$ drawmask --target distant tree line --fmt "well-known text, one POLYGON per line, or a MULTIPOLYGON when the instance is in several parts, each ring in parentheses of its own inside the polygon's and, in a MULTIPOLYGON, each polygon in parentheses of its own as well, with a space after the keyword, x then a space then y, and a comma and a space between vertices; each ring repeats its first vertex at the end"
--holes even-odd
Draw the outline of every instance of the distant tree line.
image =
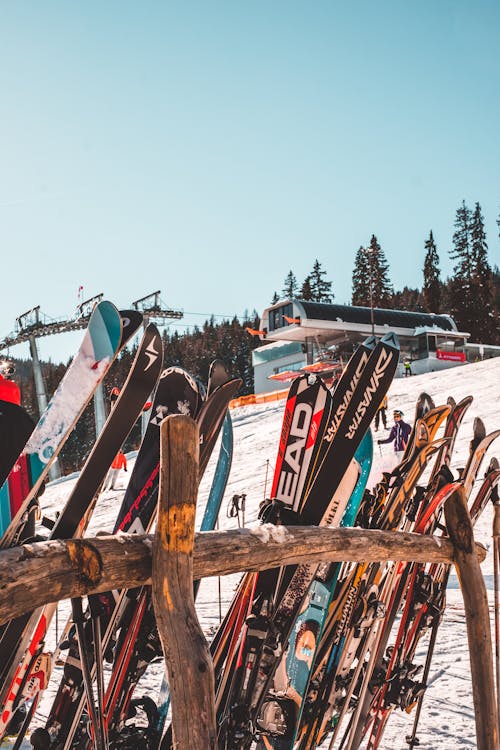
POLYGON ((332 282, 328 282, 323 278, 326 274, 317 258, 314 263, 312 271, 307 275, 300 286, 295 275, 291 269, 285 278, 281 296, 274 292, 271 304, 275 304, 281 299, 288 299, 295 298, 307 301, 313 301, 327 303, 333 302, 334 296, 331 290, 332 282))
MULTIPOLYGON (((372 235, 368 247, 360 247, 354 254, 351 304, 369 307, 371 300, 374 307, 451 314, 460 330, 470 332, 472 341, 500 344, 500 272, 498 266, 490 266, 482 211, 478 202, 472 211, 463 201, 456 213, 450 256, 454 263, 452 276, 442 281, 438 250, 431 230, 423 248, 422 286, 418 288, 405 287, 395 292, 390 279, 388 262, 376 236, 372 235)), ((167 329, 163 334, 166 367, 180 365, 206 384, 210 362, 216 358, 224 359, 232 375, 243 380, 242 395, 254 391, 251 351, 262 343, 258 336, 249 336, 247 329, 259 329, 259 315, 254 311, 240 319, 216 321, 213 317, 185 333, 167 329)), ((316 259, 310 272, 300 284, 292 270, 288 272, 280 294, 274 293, 272 303, 291 298, 328 303, 334 300, 331 282, 327 280, 320 262, 316 259)), ((91 403, 71 434, 61 454, 62 469, 65 474, 80 467, 95 441, 93 402, 91 403)), ((23 404, 35 421, 39 418, 31 361, 18 360, 15 378, 21 387, 23 404)), ((123 385, 136 351, 133 347, 126 350, 117 358, 104 382, 105 399, 109 399, 111 388, 123 385)), ((49 362, 42 362, 43 376, 49 398, 66 372, 67 365, 49 362)), ((125 445, 125 450, 137 448, 140 443, 140 424, 136 424, 125 445)), ((497 221, 500 237, 500 215, 497 221)))
MULTIPOLYGON (((438 250, 431 229, 423 248, 422 286, 415 288, 405 286, 400 290, 395 290, 390 280, 389 265, 376 235, 372 235, 369 244, 365 247, 361 246, 355 253, 352 277, 351 305, 448 314, 452 316, 460 331, 471 333, 471 341, 485 343, 500 344, 500 272, 498 265, 490 266, 483 216, 479 202, 472 210, 463 202, 456 212, 452 245, 448 255, 454 264, 452 276, 442 281, 438 250)), ((326 273, 317 259, 312 270, 300 285, 292 269, 286 276, 281 295, 274 293, 270 303, 275 304, 281 299, 295 298, 307 301, 333 302, 332 283, 324 279, 326 273)), ((500 236, 500 215, 497 221, 500 236)))

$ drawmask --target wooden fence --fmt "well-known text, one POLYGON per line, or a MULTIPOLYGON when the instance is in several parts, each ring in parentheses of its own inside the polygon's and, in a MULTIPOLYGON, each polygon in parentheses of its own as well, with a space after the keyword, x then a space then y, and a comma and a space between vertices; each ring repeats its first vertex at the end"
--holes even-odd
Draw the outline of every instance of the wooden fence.
POLYGON ((485 548, 475 543, 466 501, 461 489, 454 493, 444 508, 449 539, 408 533, 346 528, 285 527, 262 526, 256 529, 242 529, 194 534, 197 491, 199 439, 196 423, 187 416, 171 416, 161 423, 161 460, 158 521, 155 535, 124 535, 28 544, 0 552, 0 624, 49 602, 116 589, 152 584, 153 601, 170 684, 174 746, 180 750, 205 750, 217 747, 213 663, 196 614, 193 596, 193 579, 314 561, 383 561, 394 560, 453 563, 456 567, 463 595, 467 627, 478 750, 499 750, 497 709, 487 594, 479 563, 485 558, 485 548))

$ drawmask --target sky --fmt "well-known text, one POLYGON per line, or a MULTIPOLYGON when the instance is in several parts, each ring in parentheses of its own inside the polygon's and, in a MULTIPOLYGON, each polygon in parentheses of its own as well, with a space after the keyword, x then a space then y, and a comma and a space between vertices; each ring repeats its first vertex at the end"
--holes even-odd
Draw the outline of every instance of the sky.
MULTIPOLYGON (((301 284, 318 258, 339 304, 349 302, 355 251, 375 234, 384 250, 394 287, 421 286, 425 242, 432 228, 444 277, 452 271, 449 255, 456 209, 465 201, 472 209, 479 200, 485 219, 490 262, 500 264, 497 220, 500 213, 500 99, 500 5, 494 0, 426 0, 416 3, 321 0, 314 2, 188 2, 108 0, 104 2, 27 1, 0 4, 0 241, 5 266, 0 304, 0 340, 14 330, 16 317, 38 304, 47 319, 67 319, 74 314, 81 285, 85 298, 101 293, 122 308, 158 288, 166 306, 185 312, 177 328, 182 332, 214 314, 218 320, 256 309, 260 315, 291 269, 301 284)), ((80 333, 40 339, 40 356, 64 361, 77 349, 80 333)), ((26 345, 11 349, 12 356, 27 356, 26 345)))

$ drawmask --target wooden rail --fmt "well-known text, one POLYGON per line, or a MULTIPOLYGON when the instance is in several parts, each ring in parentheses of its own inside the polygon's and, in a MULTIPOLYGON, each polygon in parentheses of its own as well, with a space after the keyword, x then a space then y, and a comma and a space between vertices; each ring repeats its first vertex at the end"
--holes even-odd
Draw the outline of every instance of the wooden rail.
MULTIPOLYGON (((371 561, 402 560, 420 562, 454 562, 453 544, 447 539, 410 533, 381 531, 356 528, 280 527, 262 525, 255 528, 208 532, 195 534, 193 569, 193 579, 259 570, 285 565, 318 561, 371 561)), ((151 576, 153 535, 122 534, 75 540, 60 540, 34 543, 0 551, 0 624, 48 603, 88 594, 151 584, 151 576)), ((486 550, 481 544, 475 544, 479 561, 485 560, 486 550)))

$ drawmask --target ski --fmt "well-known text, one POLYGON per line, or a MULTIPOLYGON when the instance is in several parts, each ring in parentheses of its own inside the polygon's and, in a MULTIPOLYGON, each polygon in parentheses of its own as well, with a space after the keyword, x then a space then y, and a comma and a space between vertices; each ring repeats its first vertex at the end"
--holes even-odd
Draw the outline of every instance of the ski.
MULTIPOLYGON (((193 378, 179 368, 169 368, 161 372, 152 406, 147 427, 114 527, 114 534, 121 530, 136 533, 142 533, 149 528, 154 505, 151 498, 158 490, 159 452, 159 426, 165 415, 173 413, 196 413, 199 407, 199 397, 197 385, 193 378), (141 519, 141 511, 146 508, 145 516, 141 519)), ((80 655, 75 635, 71 633, 67 640, 68 651, 62 679, 51 709, 45 728, 36 730, 33 738, 35 742, 42 741, 46 747, 62 748, 66 745, 71 746, 72 738, 77 729, 85 699, 80 666, 80 655)), ((101 619, 103 651, 106 659, 111 658, 112 641, 117 620, 123 613, 129 600, 125 591, 97 595, 92 598, 95 609, 99 611, 101 619)))
MULTIPOLYGON (((267 748, 275 750, 287 750, 293 747, 296 732, 300 720, 313 665, 339 572, 342 564, 321 565, 308 593, 289 640, 288 647, 276 672, 272 691, 266 697, 257 722, 262 736, 256 750, 267 748)), ((360 473, 339 526, 353 526, 371 469, 373 450, 372 432, 368 431, 355 454, 355 459, 360 465, 360 473)))
MULTIPOLYGON (((313 451, 319 436, 326 426, 330 411, 331 396, 321 380, 315 376, 305 375, 295 380, 290 387, 285 407, 271 492, 272 497, 278 498, 274 503, 266 500, 261 509, 261 517, 267 519, 270 512, 277 513, 284 519, 289 520, 293 523, 293 506, 300 501, 309 463, 313 456, 313 451)), ((217 688, 217 704, 222 711, 227 701, 226 691, 230 690, 229 675, 231 671, 230 666, 236 657, 237 644, 240 633, 234 631, 229 640, 222 634, 226 623, 222 623, 212 645, 215 667, 219 677, 217 688), (219 639, 224 644, 224 648, 218 649, 219 639), (226 666, 222 672, 222 661, 226 666)), ((240 613, 238 617, 239 628, 243 625, 242 615, 246 616, 249 602, 248 592, 255 596, 257 583, 272 589, 276 586, 279 569, 256 574, 245 574, 236 597, 244 597, 244 601, 233 602, 233 610, 240 613)))
MULTIPOLYGON (((372 704, 371 712, 374 718, 367 747, 373 750, 378 747, 391 711, 397 707, 408 711, 423 698, 433 650, 436 640, 438 628, 444 611, 446 586, 451 566, 434 564, 429 566, 421 565, 412 565, 412 572, 398 633, 385 665, 386 673, 381 689, 372 704), (422 679, 416 679, 421 669, 413 664, 417 645, 425 631, 431 628, 432 633, 429 651, 425 664, 422 679)), ((432 502, 416 526, 415 531, 419 533, 432 533, 436 521, 436 517, 446 500, 463 482, 459 481, 445 486, 432 502)), ((500 472, 494 469, 489 469, 471 510, 471 521, 475 524, 495 489, 500 476, 500 472)), ((475 447, 475 453, 482 453, 481 440, 475 447)), ((471 465, 479 465, 477 457, 471 465)), ((414 735, 408 744, 414 743, 414 735)), ((357 747, 359 741, 352 746, 357 747)))
MULTIPOLYGON (((152 602, 149 588, 144 588, 137 599, 136 610, 140 613, 135 636, 128 631, 127 636, 116 653, 111 681, 108 686, 106 706, 108 717, 107 726, 111 737, 123 732, 132 700, 132 696, 138 682, 151 660, 162 655, 161 647, 157 632, 152 602)), ((200 480, 214 447, 222 424, 227 424, 227 429, 231 434, 231 426, 227 412, 228 405, 241 386, 241 379, 227 381, 211 389, 197 416, 200 436, 200 480)), ((215 523, 227 478, 226 474, 225 480, 221 475, 221 483, 209 499, 202 522, 202 530, 209 530, 215 523)), ((227 472, 231 466, 223 458, 223 464, 227 472)), ((156 731, 154 726, 150 729, 154 737, 156 731)), ((195 583, 194 589, 196 594, 199 584, 195 583)))
POLYGON ((0 401, 0 454, 2 458, 0 468, 0 538, 2 537, 29 491, 29 483, 30 479, 27 460, 22 451, 34 428, 34 423, 25 410, 20 406, 10 402, 0 401))
MULTIPOLYGON (((385 613, 384 597, 389 595, 382 590, 382 578, 377 566, 358 564, 352 568, 335 597, 333 609, 335 613, 326 633, 334 631, 335 635, 329 659, 324 655, 319 657, 324 664, 320 690, 316 689, 314 700, 309 699, 307 719, 310 728, 301 728, 301 748, 312 747, 327 730, 328 724, 344 694, 344 684, 360 642, 365 642, 374 625, 385 613), (362 623, 358 617, 358 611, 364 612, 362 623)), ((392 473, 393 487, 389 486, 390 474, 384 478, 383 503, 372 518, 371 523, 381 528, 398 528, 420 476, 432 455, 446 442, 446 438, 430 443, 429 438, 434 436, 439 426, 450 410, 450 406, 431 409, 414 426, 414 436, 407 447, 401 465, 392 473)))
MULTIPOLYGON (((241 386, 241 380, 232 380, 216 388, 208 400, 212 406, 200 405, 197 382, 180 368, 170 368, 162 373, 151 413, 151 418, 115 526, 115 531, 124 530, 141 533, 148 530, 155 518, 159 468, 159 424, 168 413, 190 413, 200 421, 200 460, 207 461, 207 453, 213 449, 229 401, 241 386)), ((145 644, 152 643, 153 647, 149 653, 157 655, 153 614, 146 588, 136 591, 112 593, 96 597, 102 613, 103 628, 102 647, 107 657, 111 658, 112 641, 117 630, 120 634, 114 648, 113 672, 105 694, 106 730, 112 733, 114 712, 120 708, 127 712, 128 704, 123 707, 124 675, 123 666, 130 663, 134 649, 134 643, 140 636, 142 626, 141 655, 145 644)), ((45 729, 55 748, 69 747, 77 729, 83 707, 83 692, 78 665, 78 650, 76 644, 70 649, 67 672, 55 701, 45 729), (68 693, 71 697, 71 714, 67 709, 68 693), (58 717, 63 709, 65 716, 58 717)))
POLYGON ((96 388, 108 370, 119 349, 122 336, 122 321, 118 311, 110 302, 103 301, 96 305, 91 315, 83 341, 77 353, 25 446, 23 452, 27 457, 32 479, 30 490, 11 519, 0 541, 0 549, 14 545, 20 539, 24 526, 29 522, 30 514, 34 511, 36 498, 44 483, 50 467, 60 451, 75 424, 81 415, 96 388))
MULTIPOLYGON (((243 750, 250 746, 256 732, 256 719, 298 613, 301 602, 314 575, 314 567, 306 570, 301 566, 277 574, 272 571, 259 574, 252 613, 248 619, 237 664, 224 711, 229 713, 220 719, 222 727, 219 743, 243 750)), ((282 493, 270 506, 280 520, 291 510, 297 512, 301 523, 324 524, 335 522, 338 503, 335 493, 375 413, 391 382, 398 363, 399 349, 395 337, 389 334, 376 345, 361 372, 353 392, 330 414, 325 433, 319 439, 323 458, 316 464, 317 468, 304 498, 282 493)), ((293 447, 293 455, 296 462, 296 475, 302 467, 301 454, 306 444, 309 424, 305 424, 300 437, 303 443, 293 447)))
MULTIPOLYGON (((359 746, 371 703, 374 720, 368 744, 370 748, 377 747, 390 712, 383 709, 386 697, 392 705, 395 699, 406 708, 416 696, 415 690, 410 689, 410 685, 416 685, 415 680, 408 679, 412 668, 411 659, 406 649, 407 658, 402 657, 400 644, 410 610, 413 589, 416 585, 418 572, 424 570, 425 566, 407 565, 400 563, 398 575, 400 580, 399 589, 395 591, 379 636, 377 645, 371 657, 372 668, 368 667, 362 691, 358 698, 358 705, 352 722, 355 727, 346 746, 350 750, 359 746), (400 634, 385 667, 382 662, 383 655, 399 605, 405 591, 407 600, 399 630, 400 634), (370 677, 371 672, 381 674, 384 668, 391 677, 387 676, 376 699, 372 699, 371 694, 367 689, 366 682, 370 677), (397 690, 397 673, 405 676, 405 689, 397 690), (396 666, 396 656, 400 656, 396 666)), ((431 533, 437 522, 437 517, 446 499, 456 489, 457 483, 446 486, 435 496, 441 472, 445 481, 453 478, 447 466, 460 424, 465 412, 473 399, 469 396, 458 404, 454 403, 446 424, 445 435, 448 441, 438 453, 436 461, 422 505, 422 510, 414 528, 417 533, 431 533)), ((475 438, 471 444, 471 454, 468 464, 473 467, 479 468, 478 455, 484 455, 485 445, 483 435, 485 431, 482 425, 475 432, 475 438)), ((437 592, 434 597, 437 609, 443 597, 437 584, 432 584, 434 577, 425 576, 420 585, 421 590, 423 583, 435 588, 437 592)), ((440 566, 430 566, 430 571, 435 571, 440 566)), ((426 609, 420 608, 419 617, 423 615, 426 609)))
POLYGON ((5 400, 0 400, 0 486, 2 486, 14 467, 18 458, 20 455, 34 428, 34 422, 22 406, 5 400))
MULTIPOLYGON (((110 464, 141 412, 145 401, 156 385, 162 364, 162 347, 160 334, 154 325, 150 324, 145 332, 128 377, 116 402, 84 466, 69 498, 51 533, 51 539, 65 539, 81 535, 96 499, 96 494, 110 464)), ((17 695, 26 675, 31 661, 39 649, 56 607, 48 604, 42 611, 38 610, 18 618, 4 628, 0 643, 3 659, 1 701, 0 735, 4 732, 11 713, 15 708, 17 695)))

